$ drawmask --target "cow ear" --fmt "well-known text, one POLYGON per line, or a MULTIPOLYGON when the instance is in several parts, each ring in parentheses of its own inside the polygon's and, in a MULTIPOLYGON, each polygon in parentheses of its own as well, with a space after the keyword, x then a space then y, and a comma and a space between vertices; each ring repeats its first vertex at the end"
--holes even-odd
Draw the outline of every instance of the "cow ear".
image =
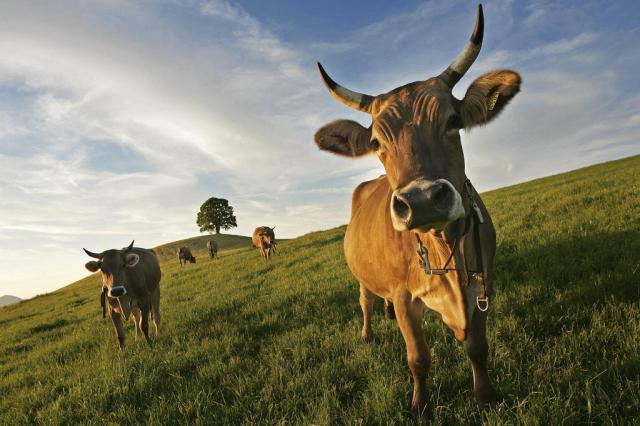
POLYGON ((371 129, 365 128, 357 122, 350 120, 338 120, 327 124, 318 130, 315 134, 315 141, 319 148, 337 154, 350 157, 358 157, 373 151, 370 141, 371 137, 371 129))
POLYGON ((487 73, 481 76, 474 81, 468 89, 461 105, 461 114, 463 126, 467 128, 485 124, 494 119, 520 90, 521 78, 517 72, 509 70, 498 70, 487 73))
POLYGON ((100 266, 100 262, 96 261, 90 261, 85 264, 85 268, 91 272, 95 272, 99 270, 101 265, 100 266))
POLYGON ((137 265, 140 259, 139 255, 134 253, 129 253, 125 255, 125 263, 126 267, 133 267, 137 265))

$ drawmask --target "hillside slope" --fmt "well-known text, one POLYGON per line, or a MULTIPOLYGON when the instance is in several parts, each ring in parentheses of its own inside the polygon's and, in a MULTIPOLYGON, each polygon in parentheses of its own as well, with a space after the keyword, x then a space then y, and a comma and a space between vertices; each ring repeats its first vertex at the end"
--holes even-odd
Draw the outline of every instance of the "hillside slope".
POLYGON ((177 250, 184 246, 189 247, 193 255, 198 259, 203 259, 208 258, 206 247, 207 241, 211 239, 218 243, 219 253, 221 256, 223 251, 227 251, 242 248, 246 248, 251 246, 251 237, 228 234, 219 234, 217 235, 202 235, 182 240, 176 241, 155 247, 154 250, 161 261, 172 259, 177 259, 177 250))
MULTIPOLYGON (((385 321, 378 301, 372 325, 378 342, 369 346, 358 341, 361 322, 357 284, 346 267, 342 253, 343 226, 281 243, 278 256, 267 263, 248 247, 216 260, 179 268, 173 258, 163 263, 162 298, 163 332, 151 347, 135 339, 128 323, 128 349, 119 355, 111 323, 100 318, 99 277, 93 275, 54 293, 0 309, 0 424, 69 423, 339 424, 403 424, 413 422, 406 411, 411 387, 402 338, 395 323, 385 321)), ((471 373, 463 350, 434 314, 425 319, 424 331, 433 352, 429 387, 437 424, 464 424, 486 422, 494 424, 631 423, 640 417, 640 357, 637 344, 640 333, 640 218, 638 208, 640 157, 633 157, 486 193, 484 197, 499 232, 495 291, 489 322, 492 376, 506 401, 495 409, 480 414, 471 398, 471 373)))

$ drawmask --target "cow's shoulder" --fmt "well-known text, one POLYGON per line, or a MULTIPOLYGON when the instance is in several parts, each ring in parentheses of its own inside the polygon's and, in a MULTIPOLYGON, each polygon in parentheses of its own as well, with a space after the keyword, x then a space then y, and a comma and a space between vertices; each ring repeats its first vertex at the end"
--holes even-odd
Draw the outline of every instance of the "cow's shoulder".
POLYGON ((385 175, 382 175, 375 179, 360 183, 355 189, 352 196, 352 215, 370 199, 376 196, 375 194, 386 193, 386 191, 380 191, 389 186, 385 175))

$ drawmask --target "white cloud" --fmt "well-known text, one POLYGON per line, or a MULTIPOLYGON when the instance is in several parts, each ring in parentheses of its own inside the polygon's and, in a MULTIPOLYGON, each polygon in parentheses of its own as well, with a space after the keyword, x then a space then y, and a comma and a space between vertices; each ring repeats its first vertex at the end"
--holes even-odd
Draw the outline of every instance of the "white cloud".
MULTIPOLYGON (((301 56, 241 9, 226 2, 209 2, 197 9, 211 19, 222 21, 232 29, 227 39, 185 50, 178 33, 168 46, 160 46, 136 32, 136 20, 144 21, 150 33, 173 30, 151 20, 133 4, 123 4, 131 21, 122 33, 113 33, 108 16, 114 11, 109 4, 91 4, 90 22, 78 22, 63 12, 64 5, 40 8, 28 3, 4 3, 0 11, 7 25, 0 27, 0 84, 21 91, 20 112, 31 117, 17 126, 10 121, 17 106, 6 100, 0 105, 0 128, 4 139, 30 135, 17 154, 0 150, 1 186, 0 231, 11 243, 22 242, 44 256, 55 239, 70 237, 57 242, 77 254, 62 258, 56 268, 75 277, 83 273, 80 241, 96 250, 123 245, 133 235, 149 246, 196 233, 195 212, 204 199, 214 194, 238 200, 239 231, 248 234, 269 210, 280 219, 280 236, 291 236, 315 228, 317 222, 294 208, 283 221, 281 203, 296 204, 295 196, 285 193, 292 181, 302 186, 303 171, 317 176, 325 167, 317 162, 303 161, 316 151, 309 136, 311 125, 322 120, 308 111, 308 94, 324 94, 322 86, 309 90, 311 77, 302 72, 301 56), (96 140, 123 147, 139 156, 142 172, 123 172, 117 164, 93 165, 96 140), (97 18, 104 7, 105 19, 97 18), (260 196, 272 193, 271 200, 260 196)), ((52 288, 50 284, 28 278, 23 278, 2 291, 26 295, 52 288), (20 288, 28 281, 30 290, 20 288)), ((323 212, 339 224, 347 218, 325 208, 323 212)), ((104 162, 131 161, 108 154, 104 162)), ((3 270, 18 274, 16 265, 8 262, 3 270)), ((339 168, 346 170, 353 166, 342 163, 339 168)), ((9 249, 1 248, 0 257, 9 249)))

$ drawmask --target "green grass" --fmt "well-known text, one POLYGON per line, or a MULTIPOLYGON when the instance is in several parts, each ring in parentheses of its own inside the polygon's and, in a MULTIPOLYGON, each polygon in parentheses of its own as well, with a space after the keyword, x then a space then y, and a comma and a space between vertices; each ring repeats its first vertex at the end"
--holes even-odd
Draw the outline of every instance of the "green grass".
MULTIPOLYGON (((255 250, 239 249, 215 261, 200 261, 181 270, 172 256, 163 263, 162 298, 163 334, 151 348, 135 338, 128 323, 127 352, 119 354, 112 325, 100 316, 98 276, 91 276, 56 292, 0 309, 0 424, 150 423, 177 424, 404 424, 414 422, 406 409, 412 388, 402 339, 396 324, 383 319, 381 303, 376 304, 373 326, 379 342, 368 346, 358 340, 361 323, 357 284, 346 267, 342 252, 343 226, 280 243, 278 255, 266 264, 255 250)), ((433 361, 429 385, 437 424, 638 424, 640 416, 640 217, 638 213, 640 157, 633 157, 486 193, 484 198, 494 218, 498 234, 495 291, 489 321, 490 371, 506 402, 482 414, 471 399, 471 372, 461 346, 434 315, 426 316, 424 331, 431 348, 433 361)))

